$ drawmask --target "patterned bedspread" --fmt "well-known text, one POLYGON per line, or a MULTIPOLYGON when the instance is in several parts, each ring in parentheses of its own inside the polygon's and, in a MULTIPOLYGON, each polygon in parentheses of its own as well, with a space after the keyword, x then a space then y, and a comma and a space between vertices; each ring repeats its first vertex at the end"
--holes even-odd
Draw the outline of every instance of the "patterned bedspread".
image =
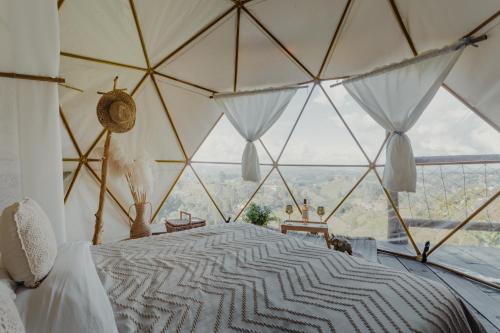
POLYGON ((298 240, 267 229, 245 224, 229 224, 200 228, 187 231, 97 246, 92 249, 96 266, 114 309, 119 332, 361 332, 471 332, 468 319, 474 319, 447 288, 431 281, 298 240))

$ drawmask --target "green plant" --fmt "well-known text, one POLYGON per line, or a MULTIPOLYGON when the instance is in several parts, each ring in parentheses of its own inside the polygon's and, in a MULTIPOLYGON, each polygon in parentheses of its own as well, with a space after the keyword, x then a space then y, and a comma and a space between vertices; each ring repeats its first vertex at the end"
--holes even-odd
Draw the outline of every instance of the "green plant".
POLYGON ((270 208, 266 206, 260 206, 252 202, 247 209, 244 216, 243 220, 247 223, 251 223, 255 225, 262 226, 267 226, 268 222, 275 219, 272 215, 271 217, 272 212, 270 208))

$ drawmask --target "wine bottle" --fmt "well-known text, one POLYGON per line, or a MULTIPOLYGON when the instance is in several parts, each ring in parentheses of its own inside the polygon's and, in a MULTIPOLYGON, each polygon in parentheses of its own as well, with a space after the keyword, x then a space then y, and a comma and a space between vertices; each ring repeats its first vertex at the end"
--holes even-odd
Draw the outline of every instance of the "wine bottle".
POLYGON ((304 199, 303 203, 304 202, 302 210, 302 219, 304 222, 308 222, 309 220, 309 208, 307 203, 307 199, 304 199))

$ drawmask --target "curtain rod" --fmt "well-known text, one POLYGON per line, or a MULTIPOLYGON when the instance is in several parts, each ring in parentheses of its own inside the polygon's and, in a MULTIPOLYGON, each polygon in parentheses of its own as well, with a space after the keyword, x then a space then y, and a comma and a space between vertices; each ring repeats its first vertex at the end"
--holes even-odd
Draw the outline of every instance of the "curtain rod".
POLYGON ((484 34, 477 37, 465 37, 461 39, 457 42, 451 45, 444 47, 440 49, 431 50, 416 56, 413 58, 406 59, 400 62, 391 64, 377 68, 369 72, 363 74, 355 75, 344 80, 340 82, 330 85, 330 89, 331 88, 350 82, 369 77, 377 75, 413 64, 446 53, 458 50, 464 47, 471 45, 477 47, 476 43, 483 41, 487 39, 487 35, 484 34))
POLYGON ((210 98, 230 97, 231 96, 249 95, 262 93, 276 91, 290 90, 294 90, 306 88, 309 86, 305 85, 300 85, 298 86, 279 87, 273 88, 269 88, 257 90, 243 91, 239 92, 227 93, 216 93, 211 95, 210 98))
POLYGON ((64 78, 56 77, 43 76, 24 74, 14 73, 0 72, 0 77, 29 80, 48 82, 62 83, 66 82, 64 78))

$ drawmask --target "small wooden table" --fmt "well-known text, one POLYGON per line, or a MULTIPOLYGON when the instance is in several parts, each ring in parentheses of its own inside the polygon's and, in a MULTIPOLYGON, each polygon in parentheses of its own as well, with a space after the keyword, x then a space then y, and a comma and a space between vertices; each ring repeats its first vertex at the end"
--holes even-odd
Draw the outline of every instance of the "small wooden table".
POLYGON ((291 220, 285 220, 281 225, 281 231, 284 235, 289 231, 298 231, 316 233, 323 233, 328 248, 330 249, 331 247, 329 239, 329 234, 328 225, 324 222, 307 222, 291 220))

